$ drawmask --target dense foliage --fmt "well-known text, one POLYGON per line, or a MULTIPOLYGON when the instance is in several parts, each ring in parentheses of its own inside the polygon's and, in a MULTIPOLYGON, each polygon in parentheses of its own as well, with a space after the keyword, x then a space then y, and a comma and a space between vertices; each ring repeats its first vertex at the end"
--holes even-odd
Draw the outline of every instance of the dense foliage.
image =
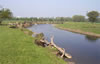
POLYGON ((88 18, 90 22, 96 22, 98 17, 99 17, 99 12, 95 11, 90 11, 92 12, 88 12, 87 15, 89 18, 88 18))
POLYGON ((0 12, 0 25, 2 21, 2 20, 9 19, 11 19, 13 17, 12 12, 8 9, 1 9, 0 12))
POLYGON ((72 17, 73 21, 78 22, 84 22, 85 20, 85 16, 79 15, 75 15, 72 17))
POLYGON ((29 17, 31 18, 26 17, 22 17, 18 18, 20 17, 16 17, 11 20, 20 20, 33 21, 72 21, 72 18, 68 17, 38 17, 40 18, 36 17, 29 17))

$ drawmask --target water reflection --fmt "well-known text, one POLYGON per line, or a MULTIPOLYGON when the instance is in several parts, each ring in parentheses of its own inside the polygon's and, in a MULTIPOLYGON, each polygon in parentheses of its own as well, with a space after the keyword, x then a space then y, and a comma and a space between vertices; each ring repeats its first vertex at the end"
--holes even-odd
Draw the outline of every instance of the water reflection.
POLYGON ((84 37, 88 40, 93 42, 94 41, 98 40, 100 38, 93 36, 87 35, 84 37))

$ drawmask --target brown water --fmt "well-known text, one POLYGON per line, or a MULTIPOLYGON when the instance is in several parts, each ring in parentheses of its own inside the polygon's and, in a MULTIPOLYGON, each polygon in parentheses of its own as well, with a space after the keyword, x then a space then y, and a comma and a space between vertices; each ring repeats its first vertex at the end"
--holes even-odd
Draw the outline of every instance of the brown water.
POLYGON ((27 28, 33 31, 34 32, 40 33, 43 32, 45 36, 45 37, 49 42, 50 40, 50 38, 53 34, 54 36, 54 42, 59 46, 63 48, 65 48, 66 52, 70 53, 73 57, 72 59, 69 59, 70 61, 75 63, 76 64, 100 64, 100 38, 97 38, 85 35, 74 33, 67 31, 63 31, 65 30, 58 29, 49 24, 42 24, 38 25, 35 25, 31 27, 27 28))

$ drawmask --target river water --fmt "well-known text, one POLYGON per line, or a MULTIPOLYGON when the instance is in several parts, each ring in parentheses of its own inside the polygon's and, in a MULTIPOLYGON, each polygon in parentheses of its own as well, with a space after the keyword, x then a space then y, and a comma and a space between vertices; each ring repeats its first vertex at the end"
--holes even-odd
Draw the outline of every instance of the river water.
POLYGON ((49 42, 50 40, 50 38, 53 34, 54 36, 54 42, 59 46, 65 49, 67 53, 71 54, 72 55, 72 59, 70 59, 68 60, 75 63, 73 64, 100 64, 100 39, 98 38, 93 37, 80 34, 74 33, 67 31, 56 28, 49 24, 42 24, 38 25, 32 25, 34 26, 27 28, 33 31, 33 32, 42 33, 40 32, 44 33, 45 37, 49 42))

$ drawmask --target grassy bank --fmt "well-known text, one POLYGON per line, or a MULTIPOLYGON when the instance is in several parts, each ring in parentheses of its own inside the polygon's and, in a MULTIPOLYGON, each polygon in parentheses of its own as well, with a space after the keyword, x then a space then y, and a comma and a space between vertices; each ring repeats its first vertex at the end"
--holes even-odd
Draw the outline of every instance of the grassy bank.
POLYGON ((9 28, 5 26, 0 26, 0 64, 66 64, 63 60, 59 58, 55 55, 50 52, 52 51, 47 48, 40 47, 35 44, 34 43, 34 39, 36 39, 26 34, 20 30, 19 29, 15 29, 9 28))
POLYGON ((89 35, 87 34, 93 35, 100 36, 100 23, 96 23, 82 22, 67 22, 63 24, 60 24, 56 25, 56 27, 67 30, 74 32, 83 33, 81 34, 86 34, 89 35))

